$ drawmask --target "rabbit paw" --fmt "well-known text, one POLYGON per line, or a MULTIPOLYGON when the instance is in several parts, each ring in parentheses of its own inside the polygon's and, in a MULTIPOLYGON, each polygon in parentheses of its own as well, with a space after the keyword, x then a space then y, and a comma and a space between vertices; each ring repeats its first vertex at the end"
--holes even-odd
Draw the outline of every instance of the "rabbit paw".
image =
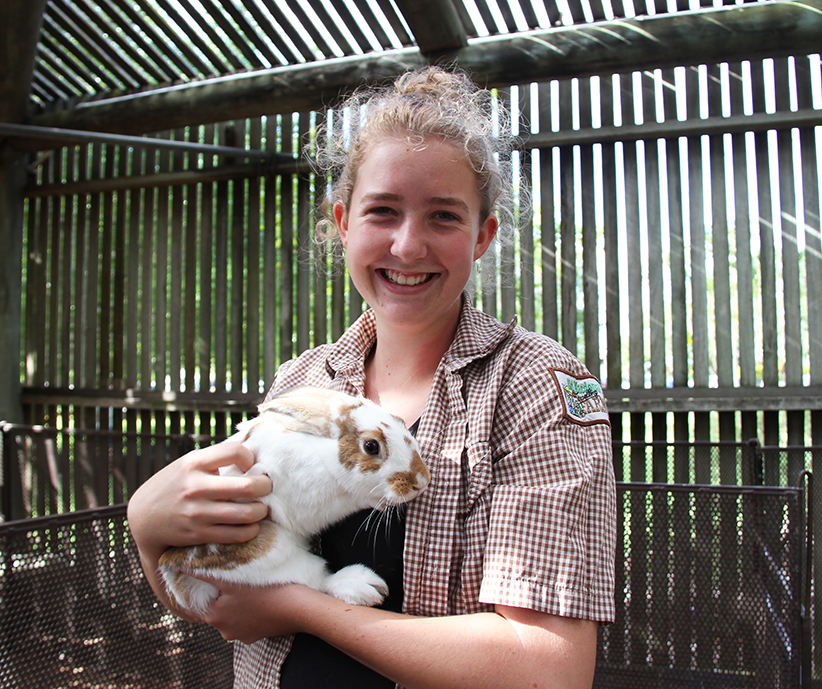
POLYGON ((382 578, 369 568, 362 565, 349 565, 328 577, 325 587, 325 592, 350 604, 366 606, 370 607, 380 604, 384 599, 388 591, 387 585, 382 578))

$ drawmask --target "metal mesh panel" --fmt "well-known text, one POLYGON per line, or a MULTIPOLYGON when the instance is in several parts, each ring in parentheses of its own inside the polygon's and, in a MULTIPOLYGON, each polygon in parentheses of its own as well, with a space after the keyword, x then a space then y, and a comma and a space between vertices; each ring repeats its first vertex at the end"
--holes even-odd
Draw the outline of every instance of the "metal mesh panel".
POLYGON ((787 489, 628 484, 619 486, 621 540, 617 549, 617 622, 601 629, 595 686, 611 689, 653 687, 692 687, 726 689, 791 689, 800 686, 801 647, 802 537, 801 490, 787 489))
POLYGON ((0 687, 7 689, 46 689, 72 687, 83 689, 226 688, 232 685, 231 646, 207 625, 191 625, 167 613, 156 600, 141 571, 137 552, 125 523, 124 505, 100 510, 0 524, 0 687))

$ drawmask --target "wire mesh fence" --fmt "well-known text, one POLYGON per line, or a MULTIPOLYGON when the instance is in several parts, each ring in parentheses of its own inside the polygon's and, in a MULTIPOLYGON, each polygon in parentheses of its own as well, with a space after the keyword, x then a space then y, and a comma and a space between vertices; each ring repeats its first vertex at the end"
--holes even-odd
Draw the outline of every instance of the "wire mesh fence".
MULTIPOLYGON (((805 527, 807 496, 801 488, 657 483, 649 482, 619 483, 619 539, 617 551, 616 623, 600 630, 596 688, 684 687, 766 689, 806 686, 821 673, 810 618, 820 602, 810 600, 812 562, 805 527)), ((125 520, 124 505, 19 520, 0 525, 0 687, 44 689, 69 686, 82 688, 227 687, 231 685, 230 647, 209 627, 190 625, 163 611, 144 580, 125 520)), ((5 515, 57 512, 67 504, 64 496, 82 494, 92 501, 126 500, 143 478, 211 437, 118 435, 109 433, 4 426, 0 504, 5 515)), ((819 448, 763 448, 756 444, 629 444, 615 447, 615 458, 632 478, 662 476, 656 465, 688 467, 691 475, 722 475, 733 461, 737 477, 791 476, 822 458, 819 448)))
POLYGON ((787 689, 801 686, 802 655, 806 645, 802 628, 804 532, 801 489, 637 484, 620 484, 621 547, 617 548, 616 587, 617 621, 600 632, 596 687, 640 689, 665 686, 728 689, 787 689))
POLYGON ((190 624, 168 613, 160 606, 141 572, 138 553, 130 537, 125 519, 125 505, 95 510, 0 524, 0 687, 7 689, 162 689, 214 689, 232 686, 231 647, 210 626, 190 624))

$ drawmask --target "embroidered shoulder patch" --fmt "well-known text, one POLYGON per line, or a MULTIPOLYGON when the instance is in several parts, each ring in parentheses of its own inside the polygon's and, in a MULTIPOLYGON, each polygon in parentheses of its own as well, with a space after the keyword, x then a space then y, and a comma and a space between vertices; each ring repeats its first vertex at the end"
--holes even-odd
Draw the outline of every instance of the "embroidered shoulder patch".
POLYGON ((610 423, 606 403, 601 386, 597 379, 592 376, 584 377, 577 377, 567 372, 554 369, 553 374, 564 403, 566 417, 576 423, 586 425, 598 423, 610 423))

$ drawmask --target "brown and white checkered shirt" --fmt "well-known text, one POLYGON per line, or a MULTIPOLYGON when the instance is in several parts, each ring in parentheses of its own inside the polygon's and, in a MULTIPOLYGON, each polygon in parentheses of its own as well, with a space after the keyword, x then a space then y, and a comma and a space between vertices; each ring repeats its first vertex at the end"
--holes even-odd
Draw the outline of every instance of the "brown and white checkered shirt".
MULTIPOLYGON (((439 616, 490 611, 497 604, 604 622, 612 622, 616 509, 610 428, 600 385, 574 356, 551 339, 511 324, 505 325, 471 307, 465 296, 457 336, 439 365, 417 435, 432 478, 429 488, 408 505, 404 557, 404 612, 420 616, 439 616)), ((365 359, 376 340, 375 318, 369 310, 335 343, 310 350, 280 368, 271 393, 305 383, 354 393, 363 394, 365 359)), ((235 688, 278 687, 280 669, 293 640, 289 637, 263 640, 252 645, 235 644, 235 688)))

